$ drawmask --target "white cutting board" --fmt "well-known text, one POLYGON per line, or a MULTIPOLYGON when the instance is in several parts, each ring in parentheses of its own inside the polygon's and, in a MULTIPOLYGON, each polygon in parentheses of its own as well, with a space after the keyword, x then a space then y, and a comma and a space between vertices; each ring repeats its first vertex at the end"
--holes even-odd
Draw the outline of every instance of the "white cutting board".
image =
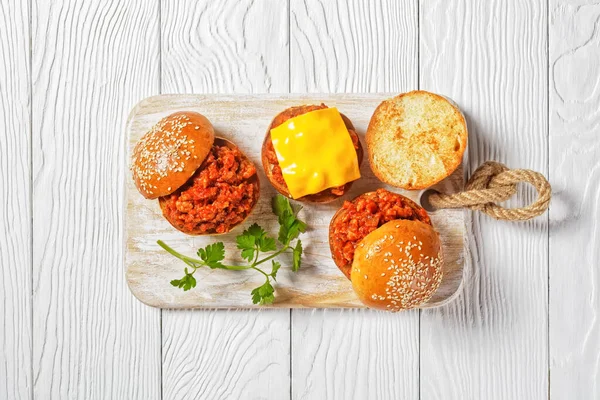
MULTIPOLYGON (((378 180, 370 170, 364 137, 371 115, 381 101, 392 96, 391 94, 320 94, 284 95, 263 94, 259 95, 164 95, 147 98, 139 103, 131 112, 127 126, 127 166, 129 166, 131 152, 139 138, 162 118, 173 112, 186 110, 200 112, 213 123, 216 135, 234 141, 256 165, 261 183, 261 197, 251 216, 241 225, 228 234, 217 236, 190 236, 177 231, 163 218, 157 200, 146 200, 136 190, 128 168, 125 172, 125 214, 124 229, 126 278, 132 293, 141 301, 151 306, 165 308, 256 308, 260 307, 307 308, 365 308, 353 292, 350 281, 341 273, 331 259, 328 241, 328 226, 331 218, 343 201, 380 187, 403 194, 418 203, 423 191, 406 191, 387 186, 378 180), (336 107, 351 120, 356 129, 365 150, 365 156, 361 168, 362 177, 343 198, 329 204, 305 205, 299 216, 308 224, 308 231, 300 237, 304 247, 301 270, 294 274, 290 269, 291 261, 286 255, 279 258, 282 266, 277 275, 275 304, 268 306, 252 305, 250 291, 264 282, 263 276, 255 271, 235 271, 200 269, 195 272, 197 287, 187 291, 171 286, 170 280, 182 278, 185 264, 162 250, 155 242, 160 239, 183 254, 195 256, 197 249, 215 241, 224 241, 226 250, 226 261, 233 264, 241 261, 235 242, 235 236, 252 223, 257 222, 275 236, 278 229, 277 221, 271 211, 270 202, 276 192, 263 173, 260 153, 264 136, 273 116, 292 105, 317 104, 322 102, 331 107, 336 107)), ((443 283, 424 308, 439 306, 448 302, 458 293, 462 285, 465 244, 465 232, 463 210, 441 210, 429 213, 435 228, 441 235, 445 262, 443 283)), ((455 173, 434 188, 445 192, 459 191, 464 185, 462 165, 455 173)))

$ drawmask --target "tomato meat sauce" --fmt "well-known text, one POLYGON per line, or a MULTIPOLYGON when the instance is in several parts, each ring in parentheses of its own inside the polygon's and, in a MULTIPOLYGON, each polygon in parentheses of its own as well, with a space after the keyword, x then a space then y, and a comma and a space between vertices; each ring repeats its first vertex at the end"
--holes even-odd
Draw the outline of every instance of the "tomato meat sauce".
POLYGON ((239 149, 224 146, 214 145, 203 163, 192 177, 183 187, 171 194, 160 198, 160 204, 164 215, 171 224, 181 231, 192 234, 219 233, 225 233, 241 222, 249 215, 259 196, 259 190, 255 167, 251 161, 245 157, 239 149))
MULTIPOLYGON (((314 111, 328 108, 325 104, 319 105, 311 105, 295 107, 289 109, 277 115, 271 125, 271 129, 275 128, 292 118, 314 111)), ((287 189, 287 185, 284 179, 274 147, 269 135, 266 147, 266 157, 269 163, 272 167, 271 171, 273 180, 287 189)), ((322 192, 329 191, 335 195, 340 196, 344 194, 346 189, 346 185, 352 184, 349 182, 342 186, 329 188, 322 192)), ((355 149, 359 150, 359 140, 358 136, 354 130, 348 129, 350 135, 355 149)))
POLYGON ((401 195, 382 189, 364 194, 351 201, 345 201, 341 210, 338 215, 332 222, 330 228, 330 244, 333 260, 349 279, 356 246, 361 240, 370 233, 387 222, 400 219, 405 220, 417 220, 431 225, 431 221, 426 211, 411 200, 401 195))

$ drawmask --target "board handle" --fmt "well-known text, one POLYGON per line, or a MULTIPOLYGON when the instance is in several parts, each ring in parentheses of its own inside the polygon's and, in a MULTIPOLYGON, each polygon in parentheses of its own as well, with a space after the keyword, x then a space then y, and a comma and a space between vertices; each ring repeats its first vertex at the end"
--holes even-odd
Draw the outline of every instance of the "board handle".
POLYGON ((421 202, 428 202, 434 209, 455 208, 467 208, 483 212, 498 220, 519 221, 529 220, 542 214, 548 209, 551 196, 551 186, 546 178, 538 172, 524 169, 516 169, 512 170, 500 163, 492 161, 487 161, 477 168, 467 183, 464 191, 452 194, 445 194, 432 190, 425 193, 425 197, 421 202), (536 188, 538 195, 537 199, 531 204, 521 208, 505 208, 495 203, 505 201, 517 192, 516 184, 521 182, 530 184, 536 188))

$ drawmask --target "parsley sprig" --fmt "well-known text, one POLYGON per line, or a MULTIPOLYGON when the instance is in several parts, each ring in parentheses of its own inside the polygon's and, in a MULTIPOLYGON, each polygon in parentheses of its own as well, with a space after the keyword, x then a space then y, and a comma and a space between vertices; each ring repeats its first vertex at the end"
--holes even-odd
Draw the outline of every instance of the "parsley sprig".
POLYGON ((185 263, 184 276, 180 279, 172 280, 170 284, 186 291, 196 287, 196 280, 194 274, 198 268, 207 267, 212 269, 241 270, 253 269, 265 276, 265 282, 260 286, 252 290, 251 295, 254 304, 272 304, 274 300, 274 288, 272 282, 276 282, 277 273, 282 265, 274 258, 286 252, 292 254, 292 271, 297 272, 301 265, 301 258, 303 250, 301 240, 297 239, 301 233, 306 231, 306 224, 297 217, 301 207, 294 211, 288 199, 280 194, 272 199, 272 211, 277 217, 280 226, 277 239, 269 236, 265 230, 255 223, 236 237, 237 248, 241 251, 241 257, 249 263, 242 266, 225 265, 221 262, 225 259, 225 245, 221 242, 214 243, 197 250, 197 258, 189 257, 178 252, 160 240, 156 242, 165 250, 185 263), (269 273, 259 266, 270 261, 271 267, 269 273), (262 253, 272 253, 261 258, 262 253))

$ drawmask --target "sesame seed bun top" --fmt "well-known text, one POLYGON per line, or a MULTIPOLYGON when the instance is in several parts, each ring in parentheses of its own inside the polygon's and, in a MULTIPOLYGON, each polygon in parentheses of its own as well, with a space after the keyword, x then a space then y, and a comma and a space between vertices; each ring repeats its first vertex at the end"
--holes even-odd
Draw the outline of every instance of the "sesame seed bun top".
POLYGON ((208 154, 214 142, 214 130, 208 119, 199 113, 193 112, 177 112, 162 119, 148 132, 141 138, 134 148, 131 159, 131 171, 137 188, 144 198, 153 199, 170 194, 183 185, 194 173, 200 166, 208 154))
POLYGON ((442 96, 424 91, 414 91, 383 101, 376 109, 370 121, 366 134, 366 138, 369 160, 373 171, 380 180, 394 186, 406 189, 424 189, 442 180, 453 173, 460 164, 467 145, 467 127, 464 117, 457 106, 442 96))
POLYGON ((383 225, 365 237, 356 248, 351 275, 352 285, 360 300, 366 305, 372 308, 390 311, 397 311, 417 307, 428 301, 440 285, 442 278, 442 268, 443 260, 440 240, 438 234, 431 226, 419 221, 403 220, 394 220, 383 225))

